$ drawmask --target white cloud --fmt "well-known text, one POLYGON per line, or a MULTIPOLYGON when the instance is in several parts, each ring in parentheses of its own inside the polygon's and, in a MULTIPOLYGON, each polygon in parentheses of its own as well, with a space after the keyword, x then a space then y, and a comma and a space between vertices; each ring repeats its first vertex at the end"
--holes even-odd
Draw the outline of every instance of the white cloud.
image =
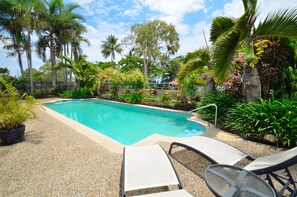
POLYGON ((236 0, 232 0, 232 2, 225 4, 224 9, 224 16, 233 17, 237 18, 241 16, 244 12, 244 7, 242 1, 236 0))
MULTIPOLYGON (((86 25, 87 33, 82 36, 86 37, 89 41, 91 46, 89 46, 85 44, 82 45, 83 51, 88 57, 87 59, 92 62, 99 61, 109 61, 109 59, 105 59, 102 55, 101 53, 101 49, 102 41, 106 40, 107 36, 111 34, 115 35, 118 39, 119 43, 123 37, 124 38, 129 32, 128 27, 123 23, 113 24, 106 21, 98 21, 98 22, 95 27, 90 25, 84 24, 86 25)), ((121 57, 118 53, 116 56, 116 60, 119 60, 121 57)))
POLYGON ((151 10, 160 12, 163 17, 166 21, 166 22, 171 23, 176 25, 181 23, 185 14, 198 11, 204 9, 204 0, 185 0, 181 1, 161 0, 144 0, 143 5, 147 6, 151 10))
POLYGON ((72 0, 72 2, 80 5, 81 6, 85 6, 90 4, 94 2, 94 0, 72 0))
POLYGON ((134 17, 140 14, 140 13, 142 9, 142 7, 140 3, 136 1, 133 1, 131 2, 132 4, 131 8, 124 11, 123 15, 126 16, 134 17))
POLYGON ((192 28, 190 34, 192 35, 190 36, 181 36, 180 39, 180 48, 178 52, 178 55, 185 55, 189 52, 195 51, 196 50, 200 48, 206 48, 206 45, 205 40, 203 35, 203 31, 204 31, 207 43, 208 43, 208 46, 210 46, 209 38, 210 30, 210 25, 203 21, 196 23, 192 28))

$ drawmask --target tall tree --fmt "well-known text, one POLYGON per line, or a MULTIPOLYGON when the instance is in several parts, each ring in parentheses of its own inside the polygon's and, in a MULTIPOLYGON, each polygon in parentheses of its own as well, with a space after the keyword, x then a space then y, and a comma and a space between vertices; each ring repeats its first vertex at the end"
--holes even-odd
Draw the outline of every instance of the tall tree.
POLYGON ((216 75, 223 79, 228 74, 231 68, 231 62, 237 49, 241 43, 244 43, 245 57, 245 64, 243 70, 243 95, 245 95, 248 101, 252 101, 261 97, 261 86, 259 74, 255 65, 257 61, 253 46, 253 41, 260 38, 265 38, 271 36, 275 36, 293 38, 297 38, 297 33, 296 29, 297 25, 297 8, 292 8, 284 9, 270 13, 267 16, 264 20, 259 23, 257 27, 254 26, 258 14, 256 12, 257 4, 257 0, 243 0, 243 3, 245 12, 241 17, 236 19, 228 17, 223 17, 221 16, 216 18, 212 21, 210 39, 214 44, 213 56, 215 65, 216 75))
POLYGON ((109 35, 106 40, 107 41, 102 41, 101 50, 102 48, 101 52, 105 59, 106 58, 110 56, 111 61, 114 61, 115 59, 115 53, 117 53, 121 54, 123 50, 121 46, 122 45, 118 43, 118 38, 117 38, 113 35, 109 35))
POLYGON ((22 33, 22 17, 23 13, 18 11, 14 9, 16 5, 16 1, 6 0, 1 0, 0 3, 0 28, 2 32, 4 31, 8 34, 9 38, 9 42, 5 42, 5 44, 4 48, 10 50, 9 56, 13 56, 17 55, 18 59, 18 61, 21 73, 21 76, 24 77, 24 72, 22 60, 22 53, 24 49, 24 36, 22 33))
POLYGON ((128 39, 131 40, 133 44, 133 48, 132 51, 138 55, 143 58, 144 64, 144 73, 147 78, 148 76, 148 66, 153 64, 161 66, 161 60, 164 60, 166 55, 168 57, 174 54, 178 51, 179 47, 179 38, 177 33, 173 25, 171 24, 168 25, 165 21, 155 20, 153 21, 145 22, 145 23, 132 26, 131 30, 131 34, 128 39))
POLYGON ((84 19, 81 15, 74 13, 74 9, 80 8, 80 6, 73 4, 64 4, 63 0, 51 0, 49 1, 44 1, 43 7, 40 16, 41 23, 39 33, 39 40, 37 44, 38 48, 39 55, 45 59, 45 54, 46 48, 50 48, 50 58, 52 69, 52 84, 55 88, 56 84, 57 76, 55 67, 56 63, 56 56, 60 54, 58 48, 60 40, 58 35, 62 32, 78 26, 84 19))

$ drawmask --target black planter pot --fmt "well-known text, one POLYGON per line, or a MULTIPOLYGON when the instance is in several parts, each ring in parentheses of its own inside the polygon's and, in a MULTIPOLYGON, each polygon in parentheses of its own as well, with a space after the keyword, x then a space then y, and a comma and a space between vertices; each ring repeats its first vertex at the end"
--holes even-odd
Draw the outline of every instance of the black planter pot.
POLYGON ((25 125, 21 125, 20 127, 12 129, 5 130, 1 130, 0 128, 0 138, 2 141, 2 145, 8 145, 17 143, 23 141, 24 137, 25 125))

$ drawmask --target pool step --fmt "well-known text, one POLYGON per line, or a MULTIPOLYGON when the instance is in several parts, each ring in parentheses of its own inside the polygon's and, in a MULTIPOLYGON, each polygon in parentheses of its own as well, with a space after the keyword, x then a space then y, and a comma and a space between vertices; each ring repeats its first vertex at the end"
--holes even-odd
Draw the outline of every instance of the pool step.
POLYGON ((185 129, 185 130, 177 135, 177 137, 188 137, 196 135, 200 135, 204 133, 203 131, 198 131, 194 129, 185 129))

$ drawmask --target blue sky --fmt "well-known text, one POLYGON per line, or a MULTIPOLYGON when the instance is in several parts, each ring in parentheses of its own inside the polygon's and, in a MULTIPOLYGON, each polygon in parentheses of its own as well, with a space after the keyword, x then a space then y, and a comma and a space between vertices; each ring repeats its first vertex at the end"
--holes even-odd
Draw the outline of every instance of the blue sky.
MULTIPOLYGON (((82 7, 77 12, 84 16, 86 20, 85 25, 88 32, 84 35, 90 42, 91 46, 82 45, 83 51, 88 57, 87 59, 92 62, 99 61, 106 61, 100 53, 102 41, 109 35, 113 34, 120 40, 129 34, 131 25, 142 23, 149 20, 158 19, 163 20, 174 25, 180 37, 180 48, 177 55, 184 55, 201 47, 205 46, 202 30, 204 30, 208 41, 210 25, 213 18, 220 15, 238 17, 242 14, 243 10, 242 1, 238 0, 65 0, 66 3, 76 3, 82 7)), ((297 7, 297 0, 258 0, 260 14, 259 18, 263 18, 270 12, 282 8, 293 7, 297 7)), ((10 70, 12 75, 19 75, 19 68, 16 57, 7 57, 7 51, 2 49, 4 45, 0 44, 0 67, 6 67, 10 70)), ((37 68, 44 63, 34 55, 33 58, 33 67, 37 68)), ((24 56, 24 67, 27 68, 26 60, 24 56)), ((117 54, 116 59, 118 60, 122 57, 117 54)))

